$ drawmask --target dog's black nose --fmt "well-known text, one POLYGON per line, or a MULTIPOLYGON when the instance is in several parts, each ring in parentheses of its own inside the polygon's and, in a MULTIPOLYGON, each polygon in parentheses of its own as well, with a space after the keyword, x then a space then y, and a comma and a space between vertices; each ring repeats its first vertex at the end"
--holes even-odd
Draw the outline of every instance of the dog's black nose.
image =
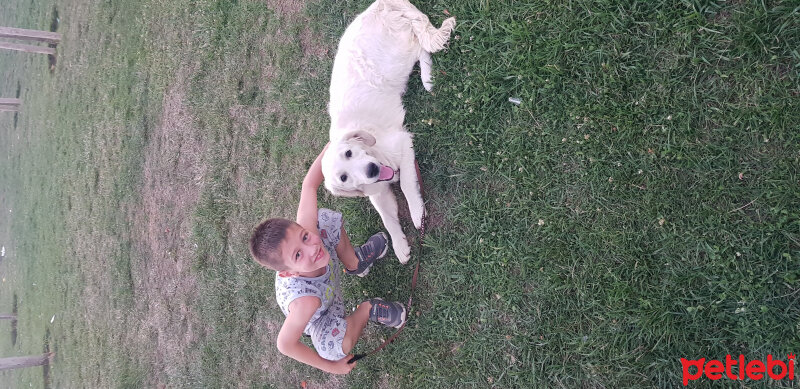
POLYGON ((372 163, 370 163, 367 167, 367 174, 368 178, 373 178, 379 174, 380 173, 380 169, 376 164, 372 163))

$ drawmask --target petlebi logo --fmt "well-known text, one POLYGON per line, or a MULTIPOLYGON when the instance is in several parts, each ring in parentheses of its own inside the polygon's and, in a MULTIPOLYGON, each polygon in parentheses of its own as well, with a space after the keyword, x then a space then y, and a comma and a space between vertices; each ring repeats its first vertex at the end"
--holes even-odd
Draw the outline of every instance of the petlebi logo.
POLYGON ((704 358, 693 360, 681 358, 683 386, 687 386, 689 381, 699 380, 703 375, 710 380, 717 380, 725 378, 731 380, 744 380, 748 378, 752 380, 762 380, 765 375, 774 380, 779 380, 783 379, 794 380, 795 374, 795 353, 789 353, 786 362, 779 359, 774 359, 772 354, 767 355, 766 362, 756 359, 745 362, 745 356, 740 354, 736 359, 727 354, 724 363, 719 360, 708 360, 704 358), (693 373, 689 368, 694 368, 693 373))

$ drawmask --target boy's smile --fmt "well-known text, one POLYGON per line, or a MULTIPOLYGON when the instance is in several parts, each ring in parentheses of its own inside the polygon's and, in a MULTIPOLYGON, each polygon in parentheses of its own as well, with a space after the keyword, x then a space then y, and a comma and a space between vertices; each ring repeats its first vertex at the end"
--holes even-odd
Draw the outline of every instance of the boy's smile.
POLYGON ((279 246, 282 257, 286 266, 287 270, 280 272, 282 276, 294 276, 315 277, 324 274, 330 258, 330 255, 325 248, 320 238, 317 234, 307 230, 297 224, 293 224, 286 231, 286 236, 279 246))

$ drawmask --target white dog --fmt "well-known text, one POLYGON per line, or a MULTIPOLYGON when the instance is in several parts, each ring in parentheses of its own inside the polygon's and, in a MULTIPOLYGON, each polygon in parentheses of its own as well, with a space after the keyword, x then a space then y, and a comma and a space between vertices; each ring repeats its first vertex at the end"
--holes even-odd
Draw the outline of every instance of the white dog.
POLYGON ((377 0, 348 26, 340 41, 333 68, 331 80, 329 110, 331 119, 330 144, 322 160, 322 169, 326 188, 336 196, 368 196, 379 214, 391 238, 395 254, 402 264, 409 260, 410 248, 399 222, 397 202, 389 184, 399 180, 401 189, 408 203, 411 217, 416 228, 420 229, 425 210, 416 172, 412 136, 403 125, 405 112, 401 99, 414 64, 419 61, 423 85, 429 92, 432 87, 430 54, 443 49, 455 24, 455 18, 448 18, 438 30, 429 21, 428 17, 406 0, 377 0))

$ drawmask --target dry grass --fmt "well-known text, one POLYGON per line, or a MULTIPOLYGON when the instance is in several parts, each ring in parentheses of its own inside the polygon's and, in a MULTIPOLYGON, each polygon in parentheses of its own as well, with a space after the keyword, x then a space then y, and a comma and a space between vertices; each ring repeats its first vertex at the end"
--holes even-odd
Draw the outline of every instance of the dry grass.
MULTIPOLYGON (((327 138, 327 79, 337 36, 367 1, 178 0, 169 2, 84 0, 60 8, 64 38, 53 74, 43 58, 0 56, 0 95, 7 96, 21 80, 26 108, 15 129, 10 115, 0 116, 0 239, 11 255, 0 264, 0 313, 19 295, 19 354, 41 352, 43 341, 58 353, 49 371, 52 387, 296 387, 408 387, 669 386, 679 381, 679 357, 740 351, 752 355, 796 349, 797 241, 796 148, 797 91, 795 14, 783 4, 682 2, 678 8, 642 2, 448 2, 448 12, 460 20, 449 50, 435 55, 437 94, 426 94, 414 75, 404 98, 425 185, 429 219, 411 322, 399 341, 345 378, 326 375, 280 355, 273 344, 283 318, 273 301, 271 273, 257 267, 248 257, 245 243, 253 225, 266 216, 293 216, 304 171, 327 138)), ((407 299, 411 267, 385 260, 367 279, 345 279, 345 301, 355 302, 367 295, 407 299)), ((343 210, 354 242, 382 226, 366 200, 321 198, 322 204, 343 210)), ((0 16, 0 26, 15 19, 31 27, 48 25, 51 14, 25 0, 10 0, 0 16)), ((43 387, 41 371, 0 373, 0 380, 26 387, 43 387)), ((388 331, 371 325, 358 352, 378 344, 388 331)), ((417 2, 438 23, 444 18, 441 2, 417 2)))
POLYGON ((186 100, 186 86, 194 69, 188 66, 180 67, 164 96, 160 123, 154 130, 144 151, 143 178, 141 193, 142 209, 131 210, 132 230, 131 237, 142 260, 130 263, 136 299, 134 318, 138 318, 137 328, 129 333, 128 339, 136 344, 150 344, 145 350, 152 372, 157 372, 156 383, 162 385, 167 383, 166 377, 174 377, 180 374, 176 370, 188 360, 197 359, 198 355, 191 355, 188 349, 198 341, 205 328, 195 308, 198 291, 196 275, 191 272, 191 264, 195 256, 194 245, 191 237, 194 220, 192 216, 207 170, 206 155, 208 148, 194 122, 186 100))

